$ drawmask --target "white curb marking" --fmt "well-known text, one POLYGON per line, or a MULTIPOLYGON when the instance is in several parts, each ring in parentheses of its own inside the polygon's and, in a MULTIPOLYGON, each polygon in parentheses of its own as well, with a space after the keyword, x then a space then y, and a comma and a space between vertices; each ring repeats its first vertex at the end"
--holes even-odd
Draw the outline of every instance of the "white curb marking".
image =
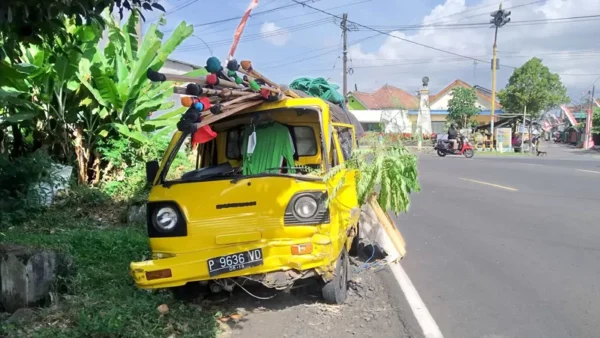
POLYGON ((415 287, 402 267, 399 263, 391 263, 389 265, 393 274, 404 294, 426 338, 444 338, 438 326, 420 297, 415 287))
POLYGON ((585 170, 583 169, 576 169, 576 171, 591 173, 600 174, 600 171, 585 170))

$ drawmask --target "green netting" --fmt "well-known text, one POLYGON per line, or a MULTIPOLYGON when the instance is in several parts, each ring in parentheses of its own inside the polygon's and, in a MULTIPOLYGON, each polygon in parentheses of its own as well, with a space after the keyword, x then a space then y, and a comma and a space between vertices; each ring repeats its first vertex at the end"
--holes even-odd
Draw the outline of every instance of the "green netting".
POLYGON ((335 104, 339 104, 344 102, 344 96, 338 92, 339 86, 332 84, 328 83, 324 78, 319 77, 314 79, 308 78, 299 78, 293 81, 290 85, 291 89, 299 90, 308 94, 311 96, 318 97, 326 101, 331 102, 335 104))
MULTIPOLYGON (((250 175, 263 173, 272 168, 278 168, 282 166, 282 159, 286 159, 287 168, 295 166, 293 146, 290 141, 289 129, 277 122, 255 127, 251 125, 245 129, 242 149, 243 159, 243 175, 250 175), (255 131, 256 133, 256 145, 252 153, 248 155, 248 136, 255 131)), ((296 172, 292 169, 288 169, 288 173, 296 172)), ((278 172, 278 170, 271 170, 268 172, 278 172)))

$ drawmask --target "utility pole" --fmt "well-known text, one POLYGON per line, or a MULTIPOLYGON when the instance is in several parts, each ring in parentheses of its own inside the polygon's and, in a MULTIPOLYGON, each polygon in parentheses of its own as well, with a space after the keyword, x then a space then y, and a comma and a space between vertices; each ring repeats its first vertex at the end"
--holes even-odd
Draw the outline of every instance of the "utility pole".
POLYGON ((590 105, 588 113, 586 118, 585 137, 584 145, 584 149, 588 149, 591 147, 590 142, 592 137, 591 132, 591 127, 593 115, 594 105, 594 103, 595 85, 593 85, 591 92, 590 101, 590 105))
MULTIPOLYGON (((524 154, 524 141, 525 127, 526 115, 527 107, 525 104, 523 114, 523 121, 522 126, 523 130, 521 134, 521 153, 524 154)), ((531 135, 529 135, 530 139, 530 146, 532 146, 531 139, 531 135)))
POLYGON ((347 75, 348 71, 347 66, 347 30, 348 32, 347 25, 347 20, 348 14, 344 12, 341 24, 341 25, 343 37, 343 87, 344 105, 344 107, 347 99, 347 75))
POLYGON ((491 133, 490 146, 494 149, 494 130, 495 114, 496 92, 496 72, 498 67, 497 52, 497 44, 498 28, 503 26, 511 20, 511 19, 507 17, 511 15, 511 11, 506 11, 502 9, 502 5, 500 2, 499 10, 495 11, 491 13, 492 18, 490 22, 495 26, 495 30, 493 47, 492 70, 492 90, 491 117, 490 125, 491 127, 491 133))

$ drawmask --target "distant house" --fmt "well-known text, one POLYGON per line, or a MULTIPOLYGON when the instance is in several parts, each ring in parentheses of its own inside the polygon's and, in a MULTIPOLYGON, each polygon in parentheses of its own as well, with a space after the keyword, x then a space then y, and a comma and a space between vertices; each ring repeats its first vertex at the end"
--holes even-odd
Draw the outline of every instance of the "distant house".
MULTIPOLYGON (((379 117, 386 115, 381 111, 401 111, 402 120, 407 120, 410 126, 406 128, 400 127, 403 132, 413 132, 416 128, 420 98, 402 89, 387 84, 371 93, 355 91, 348 94, 348 107, 355 114, 366 130, 379 130, 379 117)), ((491 91, 480 86, 473 86, 461 80, 457 79, 439 92, 433 95, 429 94, 429 105, 431 116, 433 132, 438 133, 444 132, 447 128, 446 123, 446 118, 448 114, 448 103, 452 97, 452 90, 459 87, 475 89, 477 97, 476 106, 482 110, 474 120, 480 124, 490 123, 491 103, 491 91)), ((497 100, 495 114, 499 115, 503 113, 502 107, 497 100)))

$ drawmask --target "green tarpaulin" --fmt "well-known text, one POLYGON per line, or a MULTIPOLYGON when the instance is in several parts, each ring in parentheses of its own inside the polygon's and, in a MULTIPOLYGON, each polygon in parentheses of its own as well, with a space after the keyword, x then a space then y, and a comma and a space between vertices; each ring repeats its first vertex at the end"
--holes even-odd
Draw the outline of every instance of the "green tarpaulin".
POLYGON ((314 79, 308 78, 299 78, 293 81, 290 85, 291 89, 299 90, 309 94, 309 95, 320 98, 326 101, 331 102, 335 104, 339 104, 344 102, 344 96, 338 92, 339 86, 332 84, 328 83, 324 78, 319 77, 314 79))

